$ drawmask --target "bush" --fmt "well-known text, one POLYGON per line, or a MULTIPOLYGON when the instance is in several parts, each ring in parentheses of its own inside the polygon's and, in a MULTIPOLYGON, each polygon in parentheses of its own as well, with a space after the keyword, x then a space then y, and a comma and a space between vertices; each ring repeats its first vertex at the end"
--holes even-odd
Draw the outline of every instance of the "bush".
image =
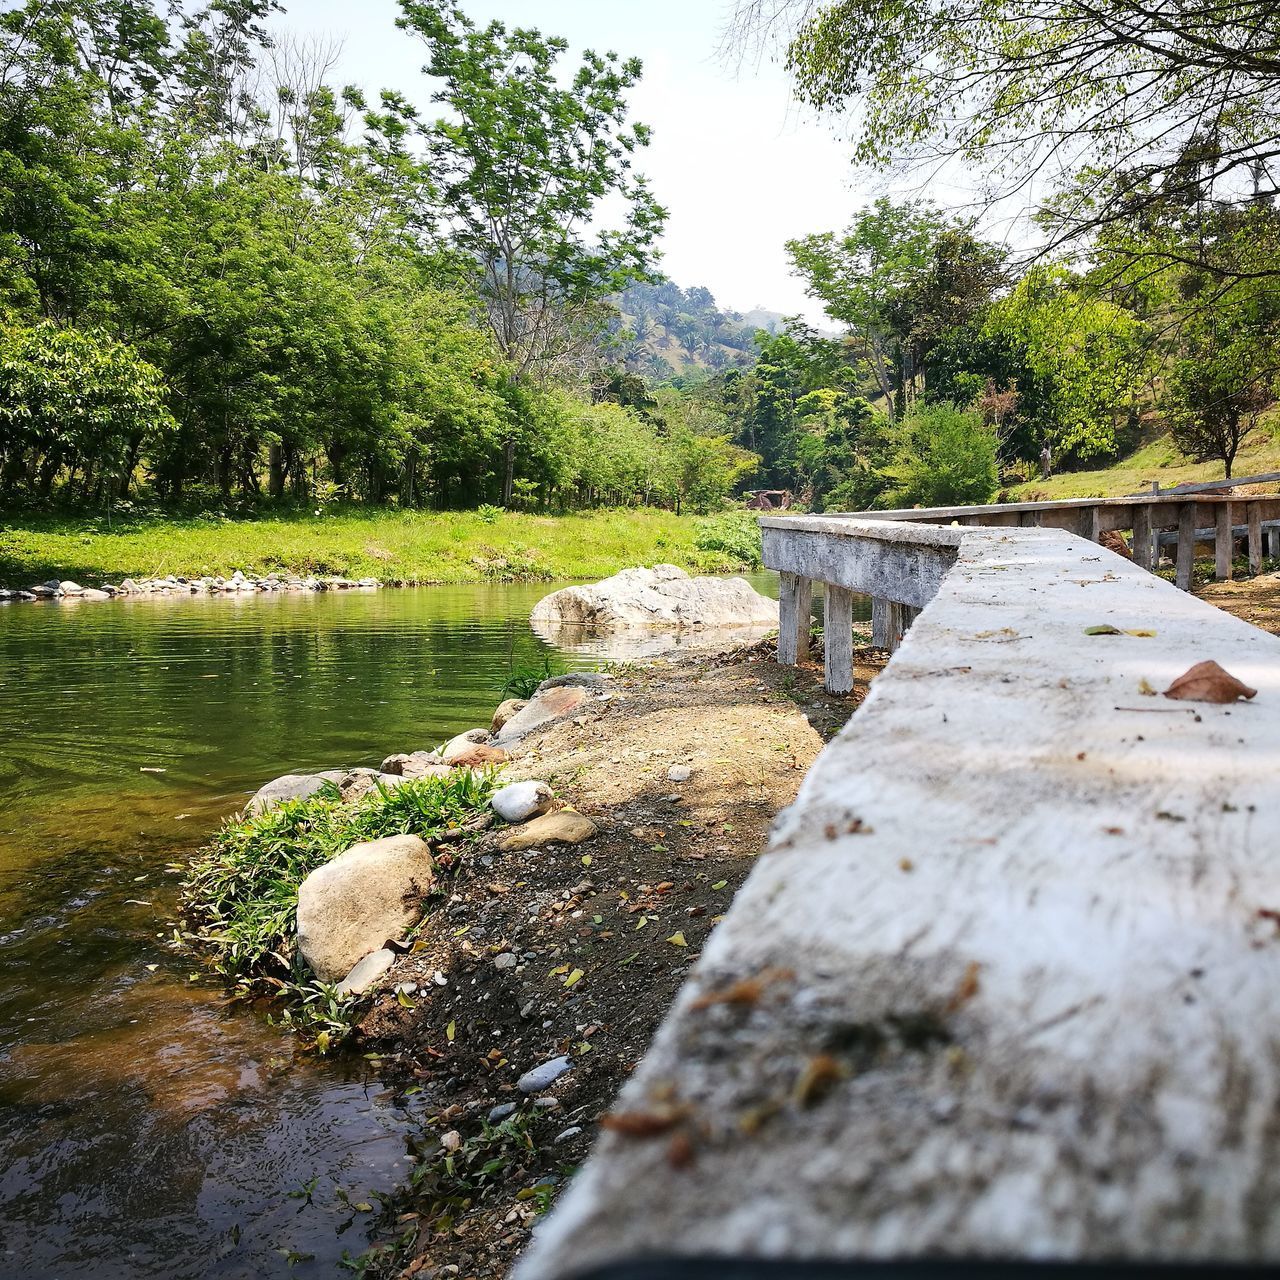
POLYGON ((998 488, 996 428, 984 423, 977 412, 963 410, 949 403, 916 406, 899 424, 898 439, 892 462, 883 471, 892 486, 885 497, 891 505, 928 507, 988 503, 998 488))
POLYGON ((290 972, 295 968, 297 894, 302 881, 313 870, 358 843, 398 834, 436 836, 482 811, 493 789, 492 777, 461 769, 448 776, 409 781, 393 789, 382 787, 354 802, 344 802, 332 783, 315 796, 283 803, 265 813, 229 820, 187 870, 181 889, 185 914, 198 931, 195 939, 210 949, 216 971, 228 978, 261 977, 290 972))
POLYGON ((738 567, 752 569, 761 567, 762 561, 761 535, 756 516, 748 512, 728 512, 699 521, 694 536, 695 546, 701 551, 723 553, 738 567))

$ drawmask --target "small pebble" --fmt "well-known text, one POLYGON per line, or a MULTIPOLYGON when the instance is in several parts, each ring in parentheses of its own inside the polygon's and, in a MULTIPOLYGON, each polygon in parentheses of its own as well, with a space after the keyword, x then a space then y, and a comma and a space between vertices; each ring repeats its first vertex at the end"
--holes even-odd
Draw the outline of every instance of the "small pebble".
POLYGON ((495 1124, 514 1114, 517 1108, 517 1104, 513 1102, 509 1102, 494 1106, 488 1113, 488 1120, 491 1124, 495 1124))
POLYGON ((555 1144, 559 1144, 569 1140, 578 1135, 582 1132, 582 1127, 576 1125, 567 1128, 557 1135, 554 1140, 555 1144))
POLYGON ((448 1152, 455 1152, 462 1146, 462 1139, 460 1133, 456 1130, 451 1130, 442 1135, 440 1142, 441 1147, 448 1152))
POLYGON ((551 1096, 544 1096, 534 1099, 534 1105, 536 1109, 548 1111, 558 1109, 560 1105, 559 1100, 551 1096))
POLYGON ((572 1065, 568 1056, 559 1056, 532 1069, 521 1076, 516 1084, 521 1093, 539 1093, 570 1070, 572 1065))
POLYGON ((508 952, 502 952, 494 958, 494 965, 497 970, 505 970, 513 968, 518 964, 518 958, 514 953, 508 952))
POLYGON ((667 775, 668 780, 674 783, 680 783, 687 782, 692 776, 693 769, 687 765, 674 765, 669 768, 667 775))

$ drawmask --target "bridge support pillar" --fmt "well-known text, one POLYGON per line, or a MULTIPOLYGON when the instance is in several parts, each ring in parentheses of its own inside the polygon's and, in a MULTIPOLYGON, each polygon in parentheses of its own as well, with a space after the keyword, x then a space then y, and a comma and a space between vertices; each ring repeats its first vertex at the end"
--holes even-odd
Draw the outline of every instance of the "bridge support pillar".
POLYGON ((1215 511, 1215 579, 1219 581, 1230 580, 1232 576, 1233 542, 1232 504, 1227 501, 1216 506, 1215 511))
POLYGON ((1261 512, 1259 506, 1255 503, 1247 503, 1246 507, 1247 513, 1247 532, 1249 571, 1253 576, 1261 572, 1262 558, 1262 543, 1261 512))
POLYGON ((1273 558, 1280 558, 1280 527, 1273 527, 1266 530, 1269 556, 1273 558))
POLYGON ((1179 512, 1176 554, 1176 564, 1175 585, 1185 591, 1190 591, 1192 583, 1192 575, 1196 538, 1196 506, 1193 501, 1181 505, 1179 512))
POLYGON ((1140 567, 1150 571, 1153 567, 1152 511, 1150 506, 1139 506, 1134 509, 1131 553, 1135 563, 1140 567))
POLYGON ((907 624, 903 605, 884 598, 874 597, 872 603, 872 637, 874 646, 893 652, 897 648, 907 624))
POLYGON ((849 692, 853 687, 852 632, 852 592, 842 587, 828 583, 826 587, 824 626, 825 687, 829 693, 842 694, 849 692))
POLYGON ((812 581, 796 573, 780 572, 780 624, 777 654, 777 661, 783 665, 795 665, 807 658, 809 650, 810 621, 812 612, 812 581))

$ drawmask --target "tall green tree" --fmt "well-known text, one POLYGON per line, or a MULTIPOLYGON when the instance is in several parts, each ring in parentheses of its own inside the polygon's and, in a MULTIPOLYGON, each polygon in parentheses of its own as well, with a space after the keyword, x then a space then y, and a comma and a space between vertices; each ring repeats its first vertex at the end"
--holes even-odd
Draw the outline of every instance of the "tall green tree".
MULTIPOLYGON (((642 74, 640 61, 587 51, 566 85, 558 79, 559 64, 569 48, 564 39, 494 21, 481 28, 449 0, 420 3, 404 0, 399 25, 423 39, 429 53, 424 72, 438 84, 432 98, 447 112, 423 129, 446 226, 454 242, 474 264, 495 340, 516 378, 547 375, 582 350, 584 329, 599 317, 592 312, 606 297, 649 271, 665 216, 632 161, 650 139, 646 126, 628 123, 628 94, 642 74), (600 231, 596 222, 610 195, 621 203, 622 226, 600 231)), ((510 502, 517 440, 508 443, 503 499, 510 502)))

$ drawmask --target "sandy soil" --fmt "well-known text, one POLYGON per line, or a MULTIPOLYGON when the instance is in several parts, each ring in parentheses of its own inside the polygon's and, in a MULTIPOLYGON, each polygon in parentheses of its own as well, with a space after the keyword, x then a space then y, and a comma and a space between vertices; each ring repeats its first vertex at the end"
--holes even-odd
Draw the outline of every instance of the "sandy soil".
POLYGON ((534 736, 507 776, 545 778, 563 800, 599 823, 600 833, 585 843, 503 855, 492 831, 445 869, 445 897, 424 928, 416 949, 397 964, 390 980, 418 985, 408 998, 383 997, 363 1023, 366 1047, 400 1061, 407 1087, 424 1087, 443 1103, 419 1142, 416 1182, 388 1205, 383 1224, 396 1246, 368 1275, 504 1276, 536 1220, 585 1154, 617 1090, 638 1061, 685 975, 763 847, 772 817, 791 800, 814 756, 856 708, 885 655, 870 649, 856 654, 857 688, 843 699, 822 691, 820 666, 779 669, 767 644, 749 650, 629 668, 616 674, 611 699, 589 702, 585 713, 534 736), (536 1096, 521 1094, 516 1083, 523 1072, 565 1054, 572 1068, 536 1096), (692 767, 688 782, 669 781, 668 770, 677 764, 692 767), (491 1108, 515 1102, 513 1115, 490 1123, 491 1108))
POLYGON ((1211 583, 1197 590, 1199 597, 1236 616, 1274 634, 1280 634, 1280 573, 1271 573, 1229 582, 1211 583))

